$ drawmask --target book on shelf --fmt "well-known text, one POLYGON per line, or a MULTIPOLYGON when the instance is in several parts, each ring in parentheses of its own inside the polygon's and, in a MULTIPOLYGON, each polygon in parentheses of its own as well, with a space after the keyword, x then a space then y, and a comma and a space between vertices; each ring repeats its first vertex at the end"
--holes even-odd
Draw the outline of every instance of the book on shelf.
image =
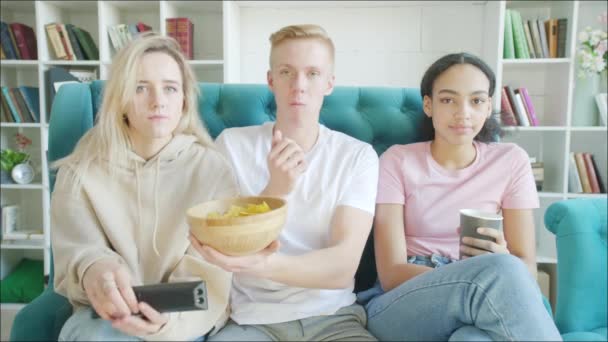
POLYGON ((511 10, 512 22, 512 26, 514 41, 515 54, 516 58, 521 59, 526 59, 530 58, 529 52, 527 46, 525 34, 523 28, 522 18, 520 13, 516 10, 511 10))
POLYGON ((520 111, 524 109, 519 107, 517 102, 515 93, 513 89, 508 85, 507 84, 504 88, 507 94, 508 100, 510 104, 519 125, 524 127, 527 120, 523 120, 526 116, 525 112, 520 111))
POLYGON ((557 43, 558 39, 557 34, 558 34, 557 29, 557 19, 553 19, 546 20, 544 24, 547 36, 547 40, 549 49, 549 58, 557 58, 557 43))
POLYGON ((98 79, 97 70, 88 68, 71 67, 67 69, 70 74, 77 78, 79 82, 84 83, 89 83, 93 81, 98 79))
POLYGON ((22 59, 27 60, 38 60, 36 37, 33 29, 29 26, 18 22, 15 22, 10 24, 9 23, 10 29, 13 33, 15 40, 16 46, 22 59))
POLYGON ((607 193, 606 189, 605 184, 603 180, 602 175, 600 171, 597 166, 597 164, 593 155, 594 154, 590 154, 590 158, 596 177, 597 182, 598 184, 599 192, 602 193, 607 193))
POLYGON ((4 21, 0 21, 0 43, 7 59, 19 59, 16 51, 17 47, 13 43, 11 36, 10 30, 10 26, 4 21))
POLYGON ((568 179, 568 192, 573 193, 583 193, 582 183, 579 174, 574 152, 570 152, 569 155, 568 179))
POLYGON ((535 20, 529 20, 528 19, 527 24, 531 33, 534 50, 537 59, 538 58, 545 58, 542 51, 542 47, 541 43, 539 30, 535 20))
POLYGON ((82 50, 84 57, 88 60, 99 60, 99 53, 98 48, 95 42, 89 32, 79 27, 73 26, 71 24, 70 28, 74 33, 82 50))
POLYGON ((138 32, 143 32, 152 31, 152 27, 142 22, 139 22, 135 25, 137 25, 138 32))
POLYGON ((527 21, 522 21, 522 25, 524 30, 526 43, 527 43, 528 51, 531 59, 532 58, 537 58, 533 44, 533 42, 531 32, 527 23, 527 21))
POLYGON ((193 23, 189 19, 185 17, 181 17, 177 18, 166 18, 166 29, 167 35, 175 39, 179 43, 181 50, 185 56, 189 59, 193 59, 193 36, 194 32, 193 23))
POLYGON ((153 28, 141 22, 132 24, 119 24, 108 26, 107 31, 110 38, 111 44, 115 51, 119 51, 121 49, 138 36, 142 32, 150 31, 153 28))
POLYGON ((39 87, 23 86, 19 86, 18 88, 23 98, 28 109, 29 114, 31 118, 32 122, 38 123, 40 118, 39 99, 39 87))
POLYGON ((75 60, 75 58, 71 44, 64 25, 65 24, 57 23, 56 28, 60 38, 62 46, 66 52, 67 56, 66 60, 75 60))
POLYGON ((7 86, 2 86, 1 89, 2 94, 2 98, 7 107, 11 120, 10 122, 21 123, 21 119, 18 113, 17 105, 13 100, 10 94, 10 88, 6 87, 7 86))
POLYGON ((515 102, 515 104, 514 104, 521 116, 520 118, 521 126, 527 127, 531 126, 523 100, 521 95, 516 88, 514 91, 515 92, 514 96, 515 102))
POLYGON ((523 18, 519 10, 508 8, 505 12, 503 59, 556 58, 566 56, 566 49, 568 18, 549 18, 545 19, 533 18, 523 18))
POLYGON ((561 18, 557 20, 557 57, 562 58, 566 57, 566 52, 567 32, 567 28, 568 18, 561 18))
POLYGON ((599 186, 597 179, 596 173, 593 166, 590 156, 591 156, 590 153, 582 153, 582 156, 585 163, 585 167, 587 171, 587 176, 588 176, 592 194, 593 193, 600 193, 599 186))
POLYGON ((10 27, 10 25, 8 25, 9 27, 8 31, 10 39, 10 42, 14 50, 16 57, 16 59, 22 59, 21 53, 17 45, 17 40, 16 42, 15 36, 13 31, 10 27))
POLYGON ((522 87, 516 90, 522 97, 523 102, 526 110, 527 115, 529 119, 531 127, 532 126, 539 126, 539 121, 536 115, 536 112, 534 106, 527 90, 527 89, 528 88, 522 87))
POLYGON ((501 120, 503 125, 510 126, 517 126, 518 124, 517 120, 512 107, 509 101, 506 90, 503 86, 501 89, 501 120))
POLYGON ((576 153, 574 154, 578 172, 580 177, 583 190, 584 193, 592 193, 592 191, 588 174, 586 167, 585 161, 584 161, 582 153, 576 153))
POLYGON ((38 88, 22 86, 13 88, 2 86, 1 93, 2 109, 3 113, 0 119, 1 122, 22 123, 33 123, 38 122, 39 114, 39 105, 38 88))
POLYGON ((47 35, 56 59, 60 59, 62 60, 69 59, 67 52, 62 42, 58 28, 56 23, 47 23, 45 27, 47 35))
POLYGON ((550 57, 549 50, 547 42, 547 37, 544 22, 543 20, 536 20, 537 26, 539 30, 541 40, 541 44, 544 58, 548 58, 550 57))
POLYGON ((72 24, 50 23, 45 25, 48 38, 56 59, 71 60, 99 60, 99 55, 98 49, 94 41, 89 32, 72 24))
POLYGON ((87 59, 82 50, 75 32, 74 29, 75 26, 71 24, 65 24, 64 26, 68 36, 70 45, 71 45, 73 52, 74 52, 75 60, 85 60, 87 59))
POLYGON ((18 111, 18 115, 20 116, 21 120, 21 122, 25 123, 29 123, 33 122, 30 115, 29 114, 28 107, 27 107, 23 98, 18 88, 10 88, 9 91, 10 95, 13 100, 14 103, 16 103, 18 111))
POLYGON ((544 179, 544 163, 542 162, 538 162, 534 160, 535 161, 531 161, 531 165, 537 191, 542 191, 544 179))
POLYGON ((511 10, 506 8, 505 19, 504 31, 503 58, 506 59, 515 59, 515 51, 513 35, 513 28, 511 10))

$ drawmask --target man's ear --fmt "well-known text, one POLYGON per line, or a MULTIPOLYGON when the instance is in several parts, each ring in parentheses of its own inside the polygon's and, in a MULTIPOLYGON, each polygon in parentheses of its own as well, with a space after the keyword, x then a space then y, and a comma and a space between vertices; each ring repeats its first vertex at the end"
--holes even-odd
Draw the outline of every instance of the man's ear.
POLYGON ((336 75, 332 74, 328 81, 328 87, 324 94, 325 96, 329 95, 333 92, 335 83, 335 76, 336 75))
POLYGON ((271 70, 268 70, 267 73, 267 83, 272 92, 273 91, 274 91, 273 87, 274 87, 273 83, 273 79, 272 75, 271 70))
POLYGON ((432 98, 427 95, 425 95, 423 99, 423 110, 427 117, 431 118, 432 116, 432 98))

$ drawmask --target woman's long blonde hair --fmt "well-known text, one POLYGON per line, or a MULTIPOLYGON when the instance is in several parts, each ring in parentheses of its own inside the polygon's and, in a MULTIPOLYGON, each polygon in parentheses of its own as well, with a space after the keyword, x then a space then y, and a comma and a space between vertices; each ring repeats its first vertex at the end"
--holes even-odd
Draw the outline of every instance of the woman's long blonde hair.
MULTIPOLYGON (((143 56, 148 53, 157 52, 165 53, 174 59, 178 65, 182 74, 184 98, 183 112, 179 122, 173 134, 189 134, 195 136, 200 144, 209 148, 214 144, 201 120, 197 110, 199 90, 193 71, 180 51, 178 43, 172 38, 159 35, 155 33, 147 33, 131 41, 129 45, 120 50, 114 58, 108 79, 103 92, 103 100, 95 124, 79 141, 71 154, 53 163, 51 168, 59 168, 63 166, 69 166, 74 172, 74 178, 72 184, 77 188, 81 178, 85 175, 91 163, 96 160, 103 159, 108 161, 110 165, 128 165, 128 153, 131 148, 127 124, 124 116, 129 109, 136 90, 138 67, 143 56)), ((110 166, 108 171, 112 176, 115 170, 110 166)))

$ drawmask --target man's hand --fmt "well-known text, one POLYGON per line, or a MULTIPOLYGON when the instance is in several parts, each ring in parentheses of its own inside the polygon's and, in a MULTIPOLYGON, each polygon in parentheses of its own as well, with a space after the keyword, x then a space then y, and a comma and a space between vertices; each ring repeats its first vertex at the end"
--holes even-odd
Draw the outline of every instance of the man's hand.
POLYGON ((189 238, 192 245, 205 260, 229 272, 238 273, 260 277, 264 277, 264 271, 266 270, 269 257, 279 249, 279 241, 275 240, 264 249, 254 254, 243 256, 232 256, 226 255, 207 245, 202 245, 191 233, 189 238))
POLYGON ((100 317, 107 320, 123 318, 139 311, 137 300, 131 286, 131 278, 127 268, 123 265, 115 261, 102 260, 92 264, 86 271, 83 276, 83 287, 94 310, 98 313, 100 317))
POLYGON ((481 227, 476 229, 478 234, 492 237, 496 241, 490 241, 469 237, 463 237, 461 243, 460 250, 462 254, 473 256, 490 253, 505 254, 511 254, 507 248, 507 243, 502 230, 481 227))
POLYGON ((292 191, 297 179, 306 169, 307 165, 304 156, 304 152, 297 143, 290 139, 283 137, 282 132, 277 129, 273 133, 271 149, 267 157, 267 162, 270 175, 270 179, 266 187, 262 193, 263 195, 283 197, 288 195, 292 191))

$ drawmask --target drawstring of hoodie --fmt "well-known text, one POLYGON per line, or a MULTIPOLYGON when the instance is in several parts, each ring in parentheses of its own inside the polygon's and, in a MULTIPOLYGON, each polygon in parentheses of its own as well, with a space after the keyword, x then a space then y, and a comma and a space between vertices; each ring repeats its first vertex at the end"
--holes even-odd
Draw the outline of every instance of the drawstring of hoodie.
MULTIPOLYGON (((139 240, 141 239, 142 229, 141 206, 140 183, 139 169, 139 165, 138 162, 135 162, 135 171, 137 199, 137 227, 136 234, 138 235, 137 238, 139 240)), ((140 262, 140 248, 136 248, 137 250, 137 257, 138 265, 140 262)))
POLYGON ((153 249, 157 256, 160 257, 160 254, 157 248, 157 244, 156 242, 157 238, 158 218, 158 181, 160 166, 160 158, 156 158, 156 169, 154 185, 154 216, 153 239, 153 249))

